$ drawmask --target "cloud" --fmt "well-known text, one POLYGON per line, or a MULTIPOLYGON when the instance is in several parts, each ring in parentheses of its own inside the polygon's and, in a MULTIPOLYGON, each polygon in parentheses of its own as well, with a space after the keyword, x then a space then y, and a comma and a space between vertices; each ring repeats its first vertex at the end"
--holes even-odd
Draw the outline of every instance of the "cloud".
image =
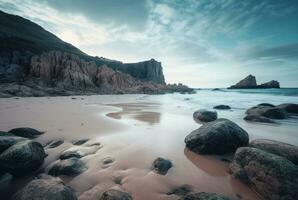
POLYGON ((253 46, 240 49, 238 49, 238 52, 237 57, 241 60, 261 60, 274 61, 274 60, 279 62, 293 60, 298 60, 298 43, 291 43, 293 44, 288 44, 271 47, 257 46, 253 46))
POLYGON ((125 25, 129 26, 132 29, 140 30, 144 28, 146 24, 148 16, 148 4, 147 0, 84 0, 36 0, 36 2, 43 2, 63 13, 77 14, 81 14, 95 23, 100 24, 108 24, 120 26, 125 25))

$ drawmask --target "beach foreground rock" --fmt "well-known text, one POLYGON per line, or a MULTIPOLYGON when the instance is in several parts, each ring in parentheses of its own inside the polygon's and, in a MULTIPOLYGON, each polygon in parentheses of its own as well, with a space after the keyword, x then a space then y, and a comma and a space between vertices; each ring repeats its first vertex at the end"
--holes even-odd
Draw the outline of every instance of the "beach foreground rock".
POLYGON ((100 144, 96 145, 97 144, 90 146, 84 146, 80 145, 78 146, 76 145, 62 152, 60 156, 60 159, 67 159, 73 157, 79 158, 92 154, 96 153, 102 146, 100 144))
POLYGON ((87 170, 87 168, 83 162, 79 159, 74 157, 67 159, 58 161, 49 171, 49 174, 55 176, 64 175, 68 176, 72 176, 77 175, 87 170))
POLYGON ((288 117, 288 113, 283 109, 277 107, 273 107, 267 106, 259 105, 251 108, 246 111, 246 114, 251 115, 258 115, 272 119, 286 119, 288 117))
POLYGON ((158 173, 162 175, 166 175, 169 169, 173 166, 170 160, 169 160, 162 158, 158 157, 160 158, 155 159, 152 165, 153 169, 158 173))
POLYGON ((213 121, 217 119, 217 112, 215 111, 209 111, 204 109, 200 109, 200 110, 195 111, 193 114, 194 119, 198 120, 202 122, 209 122, 213 121))
POLYGON ((108 190, 104 192, 99 200, 133 200, 132 196, 129 193, 122 191, 114 189, 109 189, 111 190, 108 190))
POLYGON ((13 196, 12 200, 44 200, 77 200, 77 198, 74 192, 69 186, 65 186, 60 178, 56 178, 49 176, 43 176, 39 179, 36 179, 30 182, 20 191, 13 196))
POLYGON ((25 141, 27 139, 25 138, 24 138, 16 136, 0 136, 0 154, 8 148, 13 145, 21 141, 25 141))
POLYGON ((276 107, 286 110, 288 113, 297 114, 298 114, 298 104, 286 103, 285 104, 281 104, 276 107))
POLYGON ((222 154, 234 152, 238 147, 247 146, 249 141, 249 137, 247 132, 240 127, 235 123, 227 119, 218 119, 214 121, 203 125, 199 128, 190 133, 185 139, 186 147, 192 151, 201 154, 222 154))
POLYGON ((267 152, 281 156, 286 158, 295 164, 298 165, 298 147, 293 145, 277 141, 265 139, 258 139, 251 142, 250 142, 249 146, 252 147, 263 150, 267 152))
POLYGON ((200 192, 198 193, 194 193, 188 194, 179 199, 180 200, 231 200, 227 197, 226 197, 213 193, 200 192))
POLYGON ((236 152, 233 160, 230 166, 230 173, 236 178, 244 182, 245 183, 253 185, 260 194, 266 199, 277 200, 277 199, 292 200, 296 199, 298 195, 298 167, 290 161, 282 157, 264 151, 259 149, 248 147, 240 147, 236 152))
POLYGON ((248 114, 250 115, 246 115, 243 119, 247 121, 255 122, 268 123, 276 123, 275 121, 266 117, 260 115, 254 114, 248 114))
POLYGON ((37 142, 28 140, 23 141, 19 142, 5 150, 0 156, 0 169, 1 169, 14 175, 22 176, 36 169, 43 163, 44 159, 46 156, 46 154, 41 144, 37 142))
POLYGON ((42 134, 44 133, 42 132, 41 132, 35 129, 26 127, 24 128, 16 128, 9 131, 11 133, 17 136, 23 137, 31 139, 35 138, 41 135, 42 134))
POLYGON ((228 105, 218 105, 213 107, 214 109, 223 110, 228 110, 232 108, 228 105))

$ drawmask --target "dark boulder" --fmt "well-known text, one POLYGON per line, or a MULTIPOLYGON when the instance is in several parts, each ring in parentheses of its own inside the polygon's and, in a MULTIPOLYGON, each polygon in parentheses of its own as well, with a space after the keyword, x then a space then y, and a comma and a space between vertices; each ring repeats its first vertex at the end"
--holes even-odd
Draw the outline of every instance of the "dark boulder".
POLYGON ((64 140, 62 139, 57 139, 53 140, 48 143, 47 143, 45 147, 48 148, 54 148, 58 146, 59 146, 64 143, 64 140))
POLYGON ((62 160, 58 161, 49 171, 49 174, 55 176, 64 175, 68 176, 72 176, 80 174, 86 170, 87 170, 87 168, 83 162, 80 159, 76 158, 68 158, 70 159, 62 160))
POLYGON ((183 196, 191 192, 192 191, 192 187, 189 185, 182 185, 180 186, 175 188, 171 191, 168 193, 166 194, 171 195, 183 196))
POLYGON ((24 141, 28 139, 16 136, 0 136, 0 154, 8 148, 13 145, 21 141, 24 141))
POLYGON ((198 193, 194 193, 188 194, 180 198, 179 200, 231 200, 227 197, 226 197, 213 193, 200 192, 198 193))
POLYGON ((222 154, 234 152, 237 148, 243 146, 247 146, 249 141, 249 137, 247 132, 240 127, 235 123, 227 119, 217 119, 217 120, 203 125, 199 128, 190 133, 185 139, 186 147, 192 151, 197 153, 204 154, 222 154))
POLYGON ((99 200, 133 200, 132 196, 129 193, 122 191, 114 189, 110 189, 106 191, 102 194, 102 195, 99 200))
POLYGON ((209 122, 213 121, 217 119, 217 112, 215 111, 209 111, 204 109, 200 109, 200 110, 195 111, 193 114, 194 119, 197 120, 201 121, 202 122, 209 122))
POLYGON ((272 104, 268 103, 261 103, 256 106, 272 107, 276 107, 272 104))
POLYGON ((250 115, 246 115, 243 119, 247 121, 255 122, 268 123, 276 123, 275 121, 266 117, 260 115, 252 114, 248 114, 250 115))
POLYGON ((83 156, 78 153, 79 152, 73 151, 66 151, 68 152, 64 152, 60 155, 60 159, 62 160, 71 158, 75 157, 73 158, 80 158, 83 156))
POLYGON ((16 136, 13 134, 8 132, 2 131, 0 131, 0 137, 3 136, 16 136))
POLYGON ((227 105, 218 105, 213 107, 214 109, 225 110, 231 109, 231 107, 227 105))
POLYGON ((255 115, 260 115, 264 117, 266 117, 272 119, 284 119, 288 118, 288 113, 283 109, 276 107, 265 106, 261 105, 262 106, 255 106, 251 108, 246 111, 246 114, 255 115))
POLYGON ((298 104, 284 103, 286 104, 281 104, 277 106, 278 108, 283 109, 289 113, 298 114, 298 104))
POLYGON ((41 144, 37 142, 28 140, 27 140, 16 143, 15 145, 11 146, 3 152, 0 156, 0 169, 1 169, 14 175, 25 175, 30 172, 37 169, 43 162, 45 157, 46 157, 46 154, 41 144))
POLYGON ((269 153, 265 151, 259 149, 248 147, 240 147, 236 152, 233 160, 230 166, 230 173, 236 178, 244 182, 253 186, 259 194, 260 194, 266 199, 276 200, 280 199, 289 200, 293 200, 297 199, 298 193, 298 167, 287 159, 274 154, 269 153))
POLYGON ((60 178, 56 178, 49 176, 42 176, 41 178, 32 180, 32 181, 27 184, 22 190, 18 192, 13 196, 12 200, 77 200, 77 198, 74 191, 69 186, 65 186, 60 178))
POLYGON ((170 160, 169 160, 162 158, 158 157, 160 158, 155 159, 152 165, 153 169, 158 173, 162 175, 166 175, 169 169, 173 166, 170 160))
POLYGON ((79 140, 73 141, 72 144, 77 145, 81 145, 87 142, 88 141, 90 140, 88 139, 81 139, 79 140))
POLYGON ((291 161, 295 164, 298 165, 298 147, 293 145, 277 141, 265 139, 259 139, 251 141, 249 146, 252 147, 260 149, 270 153, 278 155, 286 158, 291 161))
POLYGON ((11 133, 17 136, 23 137, 31 139, 35 138, 41 135, 42 134, 44 133, 42 132, 41 132, 35 129, 31 128, 30 128, 24 127, 26 128, 16 128, 9 131, 11 133))

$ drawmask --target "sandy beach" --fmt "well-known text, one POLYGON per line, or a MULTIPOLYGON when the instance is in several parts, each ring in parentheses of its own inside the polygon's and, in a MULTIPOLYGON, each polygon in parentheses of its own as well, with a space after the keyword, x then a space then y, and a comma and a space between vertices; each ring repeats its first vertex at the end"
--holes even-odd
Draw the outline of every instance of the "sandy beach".
MULTIPOLYGON (((46 132, 35 140, 45 145, 50 141, 59 138, 64 140, 63 144, 55 148, 46 149, 47 156, 43 165, 38 171, 24 178, 13 179, 4 194, 7 198, 34 177, 36 173, 47 172, 57 161, 62 151, 74 146, 71 142, 80 139, 91 139, 80 147, 88 149, 88 154, 81 159, 86 165, 88 169, 80 175, 73 177, 61 177, 65 183, 75 189, 77 195, 80 200, 95 200, 105 191, 110 188, 121 188, 131 193, 135 200, 174 200, 180 198, 176 195, 170 194, 173 189, 183 185, 189 185, 193 191, 200 191, 218 193, 234 199, 260 199, 259 195, 251 188, 230 176, 228 172, 228 163, 225 159, 231 160, 233 155, 213 156, 198 155, 185 148, 184 140, 185 136, 201 125, 193 121, 192 114, 195 109, 206 106, 202 105, 195 106, 191 99, 192 95, 164 95, 160 96, 138 95, 104 95, 96 96, 21 98, 0 99, 0 128, 5 131, 17 127, 32 127, 46 132), (165 176, 155 173, 151 168, 153 160, 158 157, 163 157, 172 160, 173 166, 165 176), (90 149, 91 144, 100 144, 94 149, 90 149)), ((235 107, 232 111, 220 111, 218 115, 235 121, 249 133, 251 138, 276 138, 291 143, 297 143, 297 140, 291 140, 290 136, 294 133, 294 129, 297 125, 294 119, 290 119, 278 125, 268 125, 248 123, 240 118, 244 111, 240 108, 235 107), (281 131, 290 137, 284 137, 280 134, 273 135, 281 131)))

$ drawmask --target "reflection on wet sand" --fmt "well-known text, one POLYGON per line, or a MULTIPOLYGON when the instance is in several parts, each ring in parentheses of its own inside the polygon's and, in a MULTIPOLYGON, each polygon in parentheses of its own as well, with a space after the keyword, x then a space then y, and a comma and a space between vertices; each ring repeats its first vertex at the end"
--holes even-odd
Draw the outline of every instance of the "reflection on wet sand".
POLYGON ((161 114, 160 112, 148 111, 143 110, 147 108, 153 109, 151 108, 158 108, 159 104, 150 104, 146 103, 142 104, 137 104, 133 103, 135 104, 108 104, 111 106, 115 106, 120 108, 123 110, 116 112, 112 112, 105 115, 107 116, 116 119, 120 119, 123 117, 128 117, 134 119, 138 121, 147 123, 150 125, 156 124, 160 122, 161 114))
POLYGON ((218 160, 210 156, 204 155, 200 155, 193 152, 192 152, 186 148, 185 147, 184 153, 187 158, 195 165, 202 170, 212 176, 227 176, 228 174, 228 164, 218 160))

